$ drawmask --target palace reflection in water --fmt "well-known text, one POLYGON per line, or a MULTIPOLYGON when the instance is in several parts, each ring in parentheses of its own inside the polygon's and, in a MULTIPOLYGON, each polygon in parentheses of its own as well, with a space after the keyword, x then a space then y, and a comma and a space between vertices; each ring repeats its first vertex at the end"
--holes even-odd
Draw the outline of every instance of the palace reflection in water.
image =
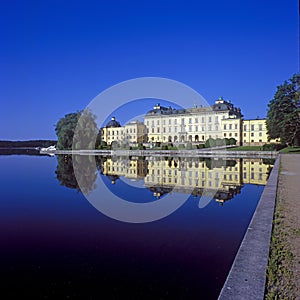
MULTIPOLYGON (((96 171, 108 178, 113 186, 117 180, 127 179, 130 181, 141 182, 143 187, 151 191, 155 199, 159 198, 165 194, 170 193, 174 190, 181 193, 187 193, 197 196, 201 196, 204 190, 209 191, 215 191, 215 200, 221 204, 231 199, 240 192, 244 184, 265 185, 274 163, 274 159, 251 159, 247 158, 239 159, 221 159, 199 158, 167 157, 103 157, 97 156, 89 157, 88 156, 76 158, 82 160, 86 169, 91 171, 86 171, 86 189, 93 190, 93 184, 96 179, 96 171), (88 167, 89 163, 92 159, 96 160, 97 171, 88 167)), ((75 188, 79 190, 73 170, 72 160, 70 156, 58 156, 57 177, 61 184, 71 188, 75 188)))

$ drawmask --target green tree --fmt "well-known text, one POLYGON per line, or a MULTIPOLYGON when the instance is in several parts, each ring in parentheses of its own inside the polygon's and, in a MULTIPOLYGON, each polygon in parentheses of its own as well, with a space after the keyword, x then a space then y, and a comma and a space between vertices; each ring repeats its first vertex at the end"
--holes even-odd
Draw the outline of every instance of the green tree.
POLYGON ((277 90, 274 97, 268 105, 267 124, 266 122, 269 139, 275 139, 279 138, 283 144, 290 145, 299 145, 300 141, 300 74, 295 74, 292 78, 285 82, 281 85, 277 87, 277 90))
POLYGON ((75 130, 73 140, 73 149, 87 149, 92 150, 98 147, 99 145, 100 144, 96 144, 96 141, 100 142, 99 137, 99 130, 97 126, 96 120, 96 116, 88 109, 85 109, 85 110, 81 112, 80 118, 78 120, 75 130))
POLYGON ((57 147, 59 149, 71 149, 72 147, 74 133, 76 126, 81 114, 81 112, 77 112, 75 113, 71 113, 67 114, 57 122, 55 129, 58 138, 57 147))
POLYGON ((72 149, 74 143, 75 149, 94 149, 99 145, 94 145, 100 142, 99 133, 95 119, 97 118, 88 110, 85 110, 74 113, 71 113, 66 115, 57 122, 55 129, 58 138, 57 147, 59 149, 72 149))

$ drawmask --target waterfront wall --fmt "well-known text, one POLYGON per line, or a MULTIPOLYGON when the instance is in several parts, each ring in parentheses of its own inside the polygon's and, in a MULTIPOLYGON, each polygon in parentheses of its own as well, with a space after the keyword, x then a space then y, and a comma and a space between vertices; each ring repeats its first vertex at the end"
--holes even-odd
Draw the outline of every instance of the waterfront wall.
POLYGON ((257 207, 234 261, 228 276, 219 296, 218 300, 241 300, 263 300, 264 296, 266 279, 266 271, 268 262, 270 243, 277 189, 278 178, 280 159, 280 154, 276 161, 267 183, 265 187, 257 207))
POLYGON ((58 154, 71 154, 88 155, 121 156, 169 156, 192 157, 208 157, 227 158, 225 157, 240 158, 244 157, 251 158, 277 158, 278 153, 274 151, 232 151, 228 150, 204 149, 199 149, 195 150, 61 150, 51 151, 51 153, 58 154))

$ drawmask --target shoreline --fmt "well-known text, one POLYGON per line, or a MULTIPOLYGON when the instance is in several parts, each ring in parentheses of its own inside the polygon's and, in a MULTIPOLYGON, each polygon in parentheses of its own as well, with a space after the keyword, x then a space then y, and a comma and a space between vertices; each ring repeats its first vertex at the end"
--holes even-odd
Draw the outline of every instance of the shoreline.
POLYGON ((43 154, 54 154, 61 155, 59 154, 74 155, 88 155, 111 156, 170 156, 205 157, 210 157, 225 158, 230 157, 237 158, 241 157, 250 158, 277 158, 279 152, 273 151, 240 151, 224 150, 210 149, 212 150, 204 149, 199 149, 195 150, 57 150, 53 151, 41 150, 40 153, 43 154))

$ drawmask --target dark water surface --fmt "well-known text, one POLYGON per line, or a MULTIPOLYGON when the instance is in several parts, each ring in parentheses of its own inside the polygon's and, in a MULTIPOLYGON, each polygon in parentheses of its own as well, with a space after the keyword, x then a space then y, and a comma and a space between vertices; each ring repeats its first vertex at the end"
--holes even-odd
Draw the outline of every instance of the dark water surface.
MULTIPOLYGON (((256 207, 266 181, 266 171, 271 165, 264 164, 259 159, 254 162, 240 160, 226 169, 226 180, 233 177, 232 182, 227 182, 224 191, 202 208, 199 208, 200 196, 196 192, 178 209, 167 217, 153 222, 137 224, 118 221, 104 215, 92 206, 82 193, 77 190, 76 181, 72 172, 71 157, 14 156, 0 156, 1 199, 0 204, 0 229, 1 293, 4 299, 32 297, 37 298, 122 299, 216 299, 225 280, 242 239, 256 207)), ((113 193, 126 195, 126 201, 155 201, 170 189, 165 186, 151 185, 153 164, 149 161, 142 161, 142 170, 135 177, 124 173, 121 169, 120 174, 109 174, 107 166, 109 159, 99 162, 98 179, 103 180, 113 193)), ((200 163, 194 161, 190 165, 193 172, 199 167, 199 178, 203 169, 200 163)), ((184 171, 189 172, 189 167, 184 171)))

